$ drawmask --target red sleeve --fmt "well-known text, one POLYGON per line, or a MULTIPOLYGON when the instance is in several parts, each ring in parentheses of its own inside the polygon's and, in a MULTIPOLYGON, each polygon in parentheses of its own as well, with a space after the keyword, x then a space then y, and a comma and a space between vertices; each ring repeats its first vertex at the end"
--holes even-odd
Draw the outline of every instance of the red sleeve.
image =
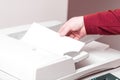
POLYGON ((117 10, 109 10, 105 12, 101 12, 93 14, 87 15, 84 16, 84 22, 87 34, 109 34, 107 35, 116 34, 120 34, 120 9, 115 9, 117 10))

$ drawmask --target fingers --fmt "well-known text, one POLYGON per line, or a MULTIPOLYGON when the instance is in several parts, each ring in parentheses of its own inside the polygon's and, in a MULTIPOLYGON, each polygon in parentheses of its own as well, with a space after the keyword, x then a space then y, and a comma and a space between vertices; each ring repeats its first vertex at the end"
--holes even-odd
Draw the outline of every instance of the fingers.
POLYGON ((70 31, 70 27, 65 25, 65 24, 59 29, 58 33, 59 32, 61 36, 63 36, 67 35, 70 31))
POLYGON ((84 38, 84 36, 80 34, 79 36, 74 36, 73 39, 80 40, 83 36, 84 38))
POLYGON ((69 37, 73 38, 76 37, 72 34, 70 34, 69 37))
POLYGON ((58 32, 59 32, 61 36, 68 36, 74 39, 79 40, 81 38, 81 34, 80 36, 79 31, 71 31, 71 29, 69 25, 68 27, 65 23, 59 30, 58 32))
POLYGON ((68 36, 70 37, 79 40, 81 37, 85 36, 83 34, 85 34, 84 30, 85 31, 84 29, 82 29, 84 27, 83 16, 80 17, 74 17, 74 18, 72 18, 65 23, 65 24, 59 29, 59 31, 58 31, 60 33, 61 36, 68 36), (81 29, 82 29, 82 30, 81 29))
POLYGON ((74 39, 79 40, 80 38, 79 32, 72 32, 68 34, 68 36, 74 39))
POLYGON ((74 39, 79 40, 81 38, 75 37, 74 38, 74 39))

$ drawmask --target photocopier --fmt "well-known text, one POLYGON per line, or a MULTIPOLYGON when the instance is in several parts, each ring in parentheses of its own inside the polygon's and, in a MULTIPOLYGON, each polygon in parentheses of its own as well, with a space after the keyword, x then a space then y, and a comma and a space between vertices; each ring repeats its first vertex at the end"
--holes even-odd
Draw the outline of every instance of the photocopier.
MULTIPOLYGON (((43 48, 36 48, 36 46, 29 44, 25 42, 20 41, 22 37, 26 34, 31 25, 25 25, 23 26, 13 27, 11 28, 0 30, 0 76, 0 80, 78 80, 84 80, 84 78, 90 75, 95 74, 99 72, 110 70, 116 68, 118 68, 120 65, 120 51, 116 49, 113 49, 109 43, 104 43, 106 41, 102 40, 103 38, 105 36, 96 35, 92 35, 86 36, 79 41, 85 44, 84 45, 83 47, 81 44, 82 47, 79 53, 77 53, 77 54, 73 52, 64 54, 63 55, 51 54, 51 53, 48 49, 48 51, 43 48), (99 41, 101 40, 104 42, 99 41)), ((55 21, 52 22, 43 23, 39 23, 43 25, 43 26, 47 26, 50 29, 56 31, 59 29, 60 25, 55 21), (53 23, 57 23, 57 25, 53 25, 53 23), (49 24, 50 25, 45 25, 45 24, 49 24)), ((53 46, 55 45, 51 45, 49 46, 53 46)), ((39 36, 39 33, 38 35, 35 36, 39 36)), ((52 49, 51 47, 48 48, 52 49)))

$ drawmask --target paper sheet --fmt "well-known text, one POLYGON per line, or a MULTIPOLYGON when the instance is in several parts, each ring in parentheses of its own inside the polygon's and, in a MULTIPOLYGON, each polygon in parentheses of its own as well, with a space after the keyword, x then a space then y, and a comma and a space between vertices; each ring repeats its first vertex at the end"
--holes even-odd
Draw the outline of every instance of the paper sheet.
POLYGON ((36 23, 33 23, 25 35, 21 40, 29 44, 31 44, 37 47, 37 48, 41 48, 51 53, 54 53, 58 55, 64 55, 65 53, 72 52, 79 52, 84 45, 84 43, 73 39, 65 36, 64 37, 59 35, 60 34, 56 32, 49 29, 44 26, 42 26, 36 23))

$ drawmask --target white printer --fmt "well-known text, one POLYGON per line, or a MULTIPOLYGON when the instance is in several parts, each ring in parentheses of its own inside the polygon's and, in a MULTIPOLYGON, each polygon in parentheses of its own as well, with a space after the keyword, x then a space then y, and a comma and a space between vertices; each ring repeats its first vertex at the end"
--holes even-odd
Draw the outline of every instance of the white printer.
MULTIPOLYGON (((81 79, 92 74, 106 70, 107 70, 119 67, 120 65, 120 51, 113 49, 107 44, 96 41, 93 40, 95 40, 101 37, 102 36, 97 35, 93 36, 87 36, 80 40, 83 41, 85 44, 86 45, 82 48, 80 53, 76 55, 71 54, 73 53, 67 55, 61 56, 55 55, 51 55, 50 52, 43 49, 36 49, 35 46, 31 45, 28 45, 28 44, 24 42, 20 42, 19 40, 26 32, 30 26, 31 25, 27 25, 25 26, 21 26, 13 28, 5 29, 0 31, 2 34, 0 37, 0 47, 2 48, 0 51, 0 80, 70 80, 81 79), (8 53, 11 52, 13 53, 8 53), (88 55, 89 53, 89 57, 88 55)), ((59 23, 60 22, 52 21, 53 22, 48 22, 49 25, 54 27, 49 27, 54 30, 58 29, 59 28, 55 25, 59 23), (54 23, 57 23, 54 25, 50 25, 54 23)), ((45 26, 46 26, 47 23, 40 23, 45 26)))

